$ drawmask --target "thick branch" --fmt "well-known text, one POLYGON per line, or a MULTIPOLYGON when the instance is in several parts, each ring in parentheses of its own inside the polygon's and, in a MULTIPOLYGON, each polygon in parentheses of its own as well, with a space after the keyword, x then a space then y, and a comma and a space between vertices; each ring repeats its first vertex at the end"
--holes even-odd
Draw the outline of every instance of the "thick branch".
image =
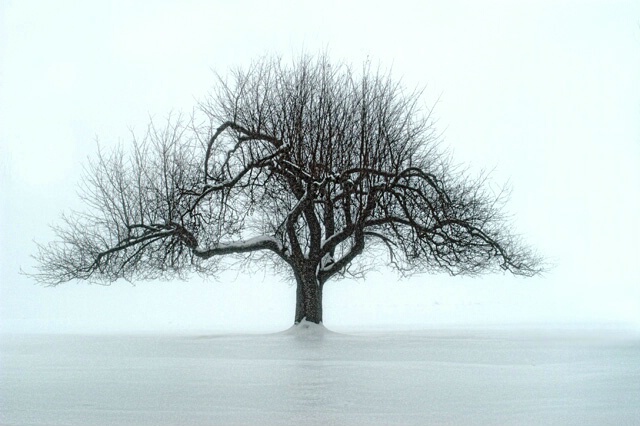
POLYGON ((284 253, 283 247, 279 241, 272 237, 266 236, 260 236, 244 241, 224 243, 219 243, 217 246, 206 249, 195 248, 193 252, 196 256, 203 259, 207 259, 214 256, 233 254, 238 254, 252 252, 262 250, 269 250, 275 253, 285 260, 288 260, 284 253))
POLYGON ((319 279, 321 283, 323 283, 336 274, 342 271, 359 255, 363 252, 365 245, 364 233, 361 231, 357 231, 354 236, 353 244, 349 251, 339 259, 333 263, 325 267, 325 269, 321 270, 319 274, 319 279))

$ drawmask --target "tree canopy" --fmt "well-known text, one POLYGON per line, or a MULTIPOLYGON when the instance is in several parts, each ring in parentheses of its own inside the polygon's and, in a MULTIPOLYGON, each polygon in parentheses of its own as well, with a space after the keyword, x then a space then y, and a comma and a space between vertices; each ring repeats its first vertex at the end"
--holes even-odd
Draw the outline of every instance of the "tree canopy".
POLYGON ((322 321, 322 288, 332 278, 364 275, 373 262, 386 264, 406 275, 418 272, 443 272, 470 275, 501 270, 528 277, 541 272, 541 259, 517 238, 503 212, 507 192, 491 190, 485 174, 474 176, 454 162, 441 147, 429 109, 425 106, 421 91, 408 89, 387 71, 366 64, 357 70, 344 63, 332 63, 326 55, 304 56, 290 63, 268 56, 219 78, 213 89, 189 118, 173 117, 160 127, 152 122, 143 138, 134 138, 132 145, 100 153, 87 167, 81 193, 86 209, 65 215, 56 229, 57 240, 39 247, 37 280, 54 285, 75 279, 107 283, 122 278, 129 280, 186 277, 191 273, 215 274, 220 269, 223 255, 234 256, 244 262, 269 265, 297 282, 296 320, 322 321))

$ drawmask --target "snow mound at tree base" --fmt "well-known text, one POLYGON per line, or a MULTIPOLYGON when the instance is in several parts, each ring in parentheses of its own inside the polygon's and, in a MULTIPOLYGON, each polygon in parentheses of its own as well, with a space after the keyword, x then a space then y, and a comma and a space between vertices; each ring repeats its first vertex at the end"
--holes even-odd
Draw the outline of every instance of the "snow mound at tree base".
POLYGON ((335 334, 330 331, 321 323, 318 324, 313 322, 308 321, 304 319, 281 333, 285 335, 290 335, 300 337, 321 338, 329 334, 335 334))

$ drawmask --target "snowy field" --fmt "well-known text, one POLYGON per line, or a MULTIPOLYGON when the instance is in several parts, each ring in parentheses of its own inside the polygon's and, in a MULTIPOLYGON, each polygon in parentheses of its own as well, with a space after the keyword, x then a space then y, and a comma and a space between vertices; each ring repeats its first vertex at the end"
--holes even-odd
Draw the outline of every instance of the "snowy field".
POLYGON ((619 331, 479 330, 450 329, 446 330, 377 332, 343 334, 311 330, 262 335, 0 335, 0 421, 2 425, 428 425, 640 425, 640 340, 638 335, 619 331))

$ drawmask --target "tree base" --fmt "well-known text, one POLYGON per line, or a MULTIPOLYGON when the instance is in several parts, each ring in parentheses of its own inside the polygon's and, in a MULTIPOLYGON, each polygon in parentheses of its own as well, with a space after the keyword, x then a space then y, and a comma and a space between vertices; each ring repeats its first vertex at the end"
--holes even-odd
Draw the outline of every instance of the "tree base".
POLYGON ((305 317, 300 322, 295 324, 291 327, 282 333, 284 334, 302 337, 322 337, 329 332, 322 323, 317 324, 313 322, 307 321, 305 317))

